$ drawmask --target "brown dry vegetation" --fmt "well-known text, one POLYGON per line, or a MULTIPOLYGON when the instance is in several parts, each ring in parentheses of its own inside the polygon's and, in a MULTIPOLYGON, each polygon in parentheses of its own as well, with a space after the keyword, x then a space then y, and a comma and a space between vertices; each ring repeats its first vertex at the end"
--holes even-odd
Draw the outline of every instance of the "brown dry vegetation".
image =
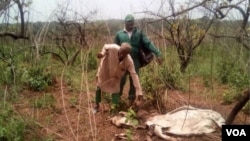
MULTIPOLYGON (((149 130, 145 129, 119 128, 111 124, 110 118, 113 115, 108 111, 109 107, 107 102, 103 102, 101 106, 101 111, 96 114, 91 114, 91 109, 93 105, 94 91, 87 93, 83 93, 82 97, 78 97, 75 105, 72 104, 72 97, 80 95, 72 90, 65 84, 61 84, 59 81, 47 92, 50 93, 55 97, 56 101, 54 106, 49 108, 35 108, 31 106, 30 100, 43 95, 45 93, 41 93, 29 91, 24 91, 22 94, 22 102, 16 104, 15 109, 23 118, 35 120, 34 124, 31 124, 31 131, 26 136, 26 140, 33 140, 31 139, 39 140, 52 139, 56 141, 76 140, 81 141, 101 141, 122 140, 126 139, 117 139, 114 135, 123 133, 131 135, 132 140, 139 141, 147 140, 149 130)), ((225 105, 221 104, 223 92, 228 89, 226 87, 219 85, 213 87, 213 90, 204 87, 199 79, 191 80, 189 92, 184 92, 176 90, 172 90, 162 91, 162 97, 166 99, 166 110, 169 111, 189 103, 195 107, 212 109, 222 114, 222 116, 226 119, 235 104, 225 105)), ((214 133, 196 137, 179 137, 180 140, 189 141, 198 141, 202 140, 207 141, 217 141, 221 140, 221 132, 218 128, 218 131, 214 133)), ((234 121, 233 124, 250 124, 250 116, 239 112, 234 121)), ((144 105, 137 113, 144 113, 144 115, 158 112, 157 110, 157 106, 149 105, 144 105)), ((160 141, 163 140, 155 136, 151 136, 152 141, 160 141)), ((121 99, 126 102, 126 95, 121 99)), ((140 121, 142 125, 144 121, 140 121)))

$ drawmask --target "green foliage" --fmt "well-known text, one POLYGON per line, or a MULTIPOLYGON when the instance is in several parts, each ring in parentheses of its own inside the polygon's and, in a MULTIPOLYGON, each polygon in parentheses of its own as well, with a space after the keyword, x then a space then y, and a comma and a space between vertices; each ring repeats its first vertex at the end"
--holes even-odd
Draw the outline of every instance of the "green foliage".
MULTIPOLYGON (((68 85, 70 86, 73 85, 74 81, 73 74, 77 74, 72 71, 74 70, 70 71, 72 70, 68 70, 64 72, 63 80, 64 78, 64 80, 67 84, 68 85)), ((79 79, 79 76, 78 77, 79 79)))
POLYGON ((45 67, 39 66, 37 67, 33 67, 28 70, 24 70, 24 72, 22 76, 22 82, 23 82, 31 89, 35 91, 41 91, 45 90, 48 86, 52 85, 52 76, 50 70, 43 68, 45 67))
POLYGON ((135 111, 131 108, 129 108, 127 113, 126 116, 126 122, 130 121, 131 122, 133 126, 137 126, 139 123, 137 119, 136 120, 136 115, 135 111))
POLYGON ((97 69, 98 66, 97 61, 96 53, 92 51, 92 52, 89 53, 88 56, 87 62, 88 70, 93 70, 97 69))
POLYGON ((2 73, 0 75, 0 83, 5 85, 9 85, 13 84, 14 73, 13 70, 14 72, 14 67, 12 65, 8 65, 6 64, 0 63, 0 68, 2 71, 2 73))
POLYGON ((165 51, 167 52, 162 52, 162 57, 163 61, 161 65, 156 64, 156 62, 151 64, 140 70, 140 76, 141 84, 143 88, 144 91, 149 92, 154 92, 160 89, 167 89, 165 88, 174 89, 184 89, 185 85, 184 87, 185 74, 181 73, 180 69, 180 65, 178 62, 177 54, 174 50, 174 48, 169 48, 165 51), (168 52, 168 54, 165 53, 168 52))
POLYGON ((127 135, 127 140, 130 141, 132 141, 132 137, 133 133, 131 129, 126 129, 125 131, 126 137, 127 135))
POLYGON ((228 90, 223 93, 223 104, 224 104, 228 105, 232 103, 236 100, 237 100, 241 97, 240 93, 237 93, 235 89, 230 89, 232 90, 228 90))
MULTIPOLYGON (((194 53, 191 57, 190 64, 188 65, 186 73, 181 73, 179 69, 180 68, 179 55, 175 48, 171 48, 171 41, 186 41, 181 43, 182 47, 187 47, 186 44, 187 39, 194 39, 190 43, 196 43, 198 38, 204 35, 204 29, 199 26, 199 24, 203 26, 203 23, 196 23, 194 24, 190 22, 191 26, 180 23, 182 19, 176 23, 172 24, 174 31, 177 29, 189 29, 187 30, 179 30, 181 34, 173 33, 174 40, 165 40, 168 47, 162 49, 161 42, 157 41, 164 57, 164 62, 160 66, 153 63, 140 71, 140 78, 142 87, 146 97, 151 101, 147 102, 160 107, 164 105, 163 91, 167 89, 185 89, 186 85, 191 83, 191 78, 203 78, 205 87, 213 87, 213 82, 217 84, 218 80, 231 88, 223 94, 223 103, 229 104, 239 97, 238 91, 249 86, 250 82, 249 71, 249 58, 250 52, 242 49, 238 43, 232 39, 210 38, 212 36, 206 36, 204 44, 195 49, 194 53), (174 38, 179 36, 181 38, 174 38), (184 26, 190 26, 187 28, 184 26)), ((46 68, 43 64, 45 64, 49 67, 54 67, 53 73, 60 76, 62 69, 61 64, 56 66, 59 61, 52 62, 54 58, 42 56, 38 66, 34 62, 34 51, 29 41, 18 40, 14 41, 10 39, 2 38, 0 53, 0 71, 1 69, 0 80, 1 88, 6 86, 6 95, 13 93, 19 94, 16 90, 18 87, 10 87, 13 85, 20 85, 14 82, 22 81, 29 89, 37 91, 46 91, 47 87, 53 83, 51 69, 46 68)), ((71 59, 73 54, 80 48, 73 40, 65 40, 65 42, 57 43, 50 40, 46 40, 47 37, 52 38, 56 36, 49 33, 53 33, 48 31, 48 35, 43 40, 44 45, 39 45, 41 50, 52 51, 61 56, 64 61, 68 61, 78 65, 66 68, 63 80, 72 93, 81 88, 85 90, 86 86, 80 87, 81 81, 80 77, 83 71, 88 73, 86 79, 91 82, 89 87, 95 90, 95 86, 93 82, 98 64, 98 60, 96 57, 97 52, 100 51, 98 47, 83 50, 84 60, 80 59, 79 54, 75 59, 76 63, 71 59), (48 47, 46 44, 52 44, 48 47)), ((2 102, 0 105, 0 139, 15 140, 23 140, 23 136, 26 126, 23 119, 16 115, 12 108, 6 104, 5 107, 2 102)), ((30 100, 30 104, 35 108, 54 108, 56 100, 51 93, 46 93, 30 100)), ((210 30, 211 33, 216 32, 221 32, 221 35, 229 32, 234 34, 234 30, 226 24, 222 27, 210 30)), ((108 23, 111 33, 114 33, 123 26, 123 22, 116 21, 112 24, 108 23)), ((133 124, 137 126, 138 122, 135 118, 135 113, 132 109, 128 109, 127 119, 132 120, 133 124)), ((108 38, 102 34, 106 34, 105 30, 100 30, 97 37, 105 37, 96 40, 96 44, 100 44, 100 42, 108 38)), ((49 31, 57 32, 58 23, 51 21, 49 31)), ((37 23, 34 26, 33 34, 39 31, 41 26, 48 23, 37 23)), ((77 98, 72 96, 69 101, 72 106, 77 104, 77 98)), ((103 99, 110 103, 111 99, 110 94, 105 94, 103 99)), ((127 129, 126 134, 131 141, 132 131, 127 129)), ((0 89, 0 98, 4 97, 5 89, 0 89)), ((244 112, 249 112, 249 102, 243 109, 244 112)), ((171 39, 170 34, 164 34, 164 38, 171 39)), ((53 137, 44 138, 39 140, 53 140, 53 137)), ((162 30, 162 23, 158 23, 158 29, 162 30)), ((111 109, 117 109, 116 105, 111 105, 111 109)), ((13 25, 9 27, 14 30, 17 25, 13 25)), ((156 29, 155 27, 149 27, 149 34, 151 29, 156 29)), ((49 123, 51 119, 48 117, 47 122, 49 123)), ((90 39, 88 42, 91 43, 90 39)))
POLYGON ((219 64, 218 69, 218 76, 222 83, 225 84, 229 84, 238 88, 238 89, 242 88, 247 87, 249 86, 250 82, 248 71, 241 67, 239 63, 238 63, 233 60, 229 60, 225 59, 224 61, 219 64))
POLYGON ((23 141, 24 139, 24 134, 26 129, 26 125, 23 119, 17 115, 15 113, 13 109, 9 104, 5 103, 1 103, 0 106, 0 140, 18 141, 23 141))
POLYGON ((243 48, 241 52, 240 50, 240 46, 234 42, 226 40, 226 42, 230 42, 230 47, 224 42, 220 44, 220 42, 215 44, 203 44, 200 48, 196 50, 193 60, 188 69, 190 73, 191 71, 191 76, 199 77, 203 78, 204 82, 203 81, 204 86, 211 88, 214 84, 214 83, 218 83, 218 82, 229 86, 232 88, 236 89, 238 92, 243 90, 244 88, 249 87, 250 82, 249 75, 249 51, 244 51, 244 49, 243 48))
MULTIPOLYGON (((95 79, 91 79, 89 75, 91 73, 87 72, 83 72, 86 70, 82 70, 81 67, 77 68, 79 67, 75 67, 69 66, 71 67, 67 67, 64 72, 63 77, 63 82, 67 82, 66 83, 71 92, 75 92, 86 91, 87 87, 81 87, 80 84, 81 84, 83 80, 84 82, 85 77, 81 77, 83 76, 83 73, 88 73, 88 78, 86 79, 90 80, 94 80, 95 79)), ((61 72, 57 73, 61 75, 61 72)), ((90 87, 94 85, 89 85, 90 87)))
POLYGON ((151 92, 156 90, 157 88, 156 78, 154 77, 152 77, 152 68, 148 68, 148 69, 144 71, 144 70, 141 71, 140 78, 141 85, 144 91, 147 92, 151 92))
POLYGON ((160 68, 159 77, 161 81, 162 82, 164 83, 166 88, 175 89, 182 89, 182 76, 183 76, 178 67, 178 65, 173 65, 169 64, 171 65, 164 65, 164 66, 160 68))
POLYGON ((44 94, 44 95, 37 98, 35 98, 31 99, 30 103, 32 104, 32 107, 37 108, 53 108, 55 107, 55 103, 56 101, 53 95, 49 93, 48 93, 44 94))
MULTIPOLYGON (((20 77, 22 74, 20 65, 21 66, 26 60, 25 60, 29 55, 28 56, 28 51, 26 52, 27 46, 26 48, 28 42, 24 42, 19 40, 15 40, 14 42, 8 38, 2 38, 0 41, 2 43, 0 49, 0 69, 2 72, 0 75, 0 84, 8 85, 9 86, 18 85, 20 81, 20 77)), ((10 26, 11 28, 16 29, 15 26, 13 27, 10 26)), ((29 61, 33 59, 29 58, 29 61)))
POLYGON ((147 104, 155 106, 157 105, 156 109, 163 111, 165 110, 165 106, 166 102, 162 97, 163 97, 163 92, 167 89, 174 89, 185 90, 184 79, 185 81, 185 75, 180 72, 179 66, 177 62, 177 59, 173 57, 174 58, 162 59, 164 60, 161 65, 155 64, 153 63, 140 70, 140 80, 142 88, 145 94, 146 95, 144 95, 146 99, 144 104, 147 104))
MULTIPOLYGON (((127 111, 126 116, 126 122, 125 120, 126 123, 129 122, 135 127, 135 126, 139 125, 139 122, 136 118, 136 112, 131 108, 130 107, 127 111)), ((125 133, 128 141, 131 141, 132 140, 133 130, 131 129, 126 129, 125 133)))

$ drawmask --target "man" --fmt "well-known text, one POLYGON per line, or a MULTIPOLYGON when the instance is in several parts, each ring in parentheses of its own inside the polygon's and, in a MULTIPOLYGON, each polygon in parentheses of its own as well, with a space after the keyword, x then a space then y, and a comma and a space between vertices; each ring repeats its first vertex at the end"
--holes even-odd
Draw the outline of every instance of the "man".
MULTIPOLYGON (((130 54, 133 60, 135 68, 135 70, 139 77, 139 69, 141 65, 139 61, 139 49, 142 45, 142 44, 151 51, 152 51, 157 58, 158 63, 161 63, 161 56, 160 58, 161 53, 147 37, 139 30, 134 26, 134 16, 130 14, 128 14, 125 18, 125 27, 124 29, 117 32, 115 36, 115 43, 119 45, 120 45, 125 42, 129 43, 132 47, 130 54)), ((135 99, 135 91, 136 93, 135 87, 131 84, 133 84, 133 79, 130 77, 129 76, 130 84, 129 94, 128 98, 131 103, 133 103, 135 99)), ((126 74, 121 80, 120 96, 122 94, 124 86, 126 82, 126 74)))
POLYGON ((99 52, 97 56, 100 60, 100 64, 97 73, 96 77, 97 79, 96 102, 95 112, 99 110, 99 104, 101 101, 101 92, 113 93, 112 94, 112 104, 117 105, 119 104, 120 96, 120 82, 123 75, 127 72, 129 73, 131 78, 133 81, 133 85, 136 91, 136 95, 138 98, 142 96, 142 91, 138 76, 135 70, 134 64, 132 59, 130 55, 129 54, 131 50, 131 46, 127 43, 122 43, 120 47, 116 44, 105 44, 101 52, 99 52))

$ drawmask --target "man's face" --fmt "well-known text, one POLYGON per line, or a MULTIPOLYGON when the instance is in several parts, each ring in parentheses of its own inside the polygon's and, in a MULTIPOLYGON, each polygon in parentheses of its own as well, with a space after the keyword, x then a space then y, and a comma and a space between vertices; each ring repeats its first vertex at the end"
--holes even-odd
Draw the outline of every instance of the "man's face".
POLYGON ((133 30, 134 26, 134 21, 127 21, 126 23, 125 21, 125 26, 126 30, 130 32, 131 31, 133 30))
POLYGON ((118 54, 119 60, 123 60, 124 59, 126 55, 129 55, 127 53, 123 51, 119 51, 118 54))
POLYGON ((121 48, 118 52, 118 56, 119 60, 123 60, 128 54, 129 53, 123 50, 121 48))

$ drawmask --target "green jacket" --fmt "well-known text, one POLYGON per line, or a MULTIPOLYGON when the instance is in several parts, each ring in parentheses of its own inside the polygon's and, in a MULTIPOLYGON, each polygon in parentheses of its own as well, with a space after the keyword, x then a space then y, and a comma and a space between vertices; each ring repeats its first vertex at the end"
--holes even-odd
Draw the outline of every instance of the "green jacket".
POLYGON ((128 34, 126 31, 122 30, 118 31, 115 36, 115 43, 119 45, 120 45, 124 42, 130 43, 130 44, 132 47, 131 53, 133 57, 136 54, 138 54, 141 42, 145 45, 143 46, 147 48, 151 51, 158 57, 161 53, 147 37, 139 30, 135 28, 134 29, 132 33, 130 40, 128 34), (142 40, 140 40, 141 38, 142 36, 142 40))

